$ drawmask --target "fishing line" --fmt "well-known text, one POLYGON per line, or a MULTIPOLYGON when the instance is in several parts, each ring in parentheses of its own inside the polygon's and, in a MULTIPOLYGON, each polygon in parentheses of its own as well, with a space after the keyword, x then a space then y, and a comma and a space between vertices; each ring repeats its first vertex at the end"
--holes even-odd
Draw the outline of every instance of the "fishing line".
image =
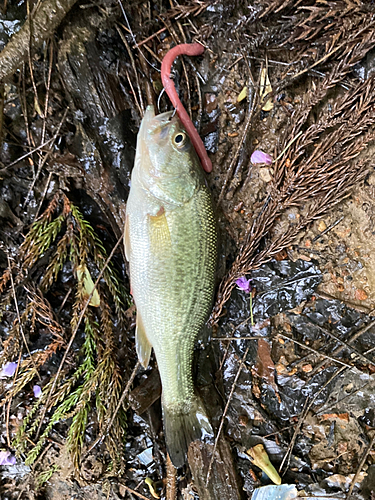
POLYGON ((165 91, 165 90, 164 86, 162 90, 160 93, 157 101, 157 106, 159 114, 161 112, 160 109, 160 101, 162 96, 165 91))

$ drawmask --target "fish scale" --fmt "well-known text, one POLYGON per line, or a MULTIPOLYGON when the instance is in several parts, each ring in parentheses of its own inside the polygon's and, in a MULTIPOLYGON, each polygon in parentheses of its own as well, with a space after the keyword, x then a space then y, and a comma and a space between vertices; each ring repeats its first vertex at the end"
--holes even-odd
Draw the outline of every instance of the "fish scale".
POLYGON ((194 346, 198 335, 207 319, 212 304, 217 252, 217 232, 210 192, 206 184, 199 160, 177 116, 172 117, 170 112, 155 117, 153 109, 149 107, 144 117, 138 137, 136 160, 132 175, 131 188, 127 205, 127 220, 125 232, 125 247, 130 269, 131 287, 138 314, 136 337, 137 351, 143 365, 147 366, 152 345, 155 353, 162 384, 162 397, 163 419, 166 442, 171 459, 175 466, 181 466, 185 460, 188 446, 191 441, 214 435, 202 404, 195 393, 192 378, 192 365, 194 346), (183 138, 184 142, 174 142, 176 137, 183 138))

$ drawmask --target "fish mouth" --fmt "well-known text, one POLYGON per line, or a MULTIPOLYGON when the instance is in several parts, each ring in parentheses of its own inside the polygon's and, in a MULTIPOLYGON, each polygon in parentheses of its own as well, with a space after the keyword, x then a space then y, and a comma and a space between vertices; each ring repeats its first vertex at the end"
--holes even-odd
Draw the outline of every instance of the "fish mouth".
POLYGON ((146 141, 149 135, 153 135, 158 132, 163 137, 163 131, 168 129, 164 125, 168 125, 171 121, 175 112, 174 111, 170 111, 159 114, 155 116, 154 106, 150 105, 146 107, 146 111, 142 120, 141 126, 139 131, 139 135, 142 140, 146 141))
POLYGON ((136 164, 143 176, 150 178, 147 182, 143 179, 143 183, 148 183, 150 179, 156 176, 159 170, 160 165, 160 149, 163 149, 167 142, 169 135, 170 127, 172 120, 179 118, 173 117, 174 111, 169 111, 155 116, 155 110, 153 105, 148 105, 146 109, 138 134, 136 158, 136 164))

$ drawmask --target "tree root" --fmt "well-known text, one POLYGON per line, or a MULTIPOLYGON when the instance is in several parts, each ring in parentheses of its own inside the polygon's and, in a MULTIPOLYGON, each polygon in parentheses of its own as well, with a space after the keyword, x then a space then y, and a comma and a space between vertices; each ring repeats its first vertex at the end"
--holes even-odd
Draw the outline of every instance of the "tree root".
POLYGON ((21 29, 15 34, 12 37, 4 49, 0 54, 0 82, 14 73, 27 58, 30 50, 38 48, 42 43, 52 35, 54 31, 77 0, 45 0, 40 5, 36 12, 27 19, 21 29))

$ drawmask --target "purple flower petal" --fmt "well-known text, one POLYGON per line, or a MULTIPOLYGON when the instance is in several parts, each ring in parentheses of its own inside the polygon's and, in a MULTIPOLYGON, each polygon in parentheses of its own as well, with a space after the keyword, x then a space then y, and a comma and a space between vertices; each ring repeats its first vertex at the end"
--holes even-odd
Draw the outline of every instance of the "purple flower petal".
POLYGON ((1 451, 0 454, 0 465, 14 465, 16 462, 16 457, 9 451, 1 451))
POLYGON ((246 279, 246 277, 241 277, 236 280, 237 287, 247 293, 250 293, 252 288, 251 285, 251 279, 246 279))
POLYGON ((40 386, 38 385, 34 385, 33 388, 33 390, 35 398, 39 398, 42 394, 42 390, 40 386))
POLYGON ((255 150, 252 154, 250 160, 252 164, 264 164, 271 165, 273 161, 272 157, 270 155, 259 150, 255 150))
POLYGON ((11 377, 13 376, 17 368, 17 362, 7 362, 3 367, 0 373, 0 379, 11 377))

